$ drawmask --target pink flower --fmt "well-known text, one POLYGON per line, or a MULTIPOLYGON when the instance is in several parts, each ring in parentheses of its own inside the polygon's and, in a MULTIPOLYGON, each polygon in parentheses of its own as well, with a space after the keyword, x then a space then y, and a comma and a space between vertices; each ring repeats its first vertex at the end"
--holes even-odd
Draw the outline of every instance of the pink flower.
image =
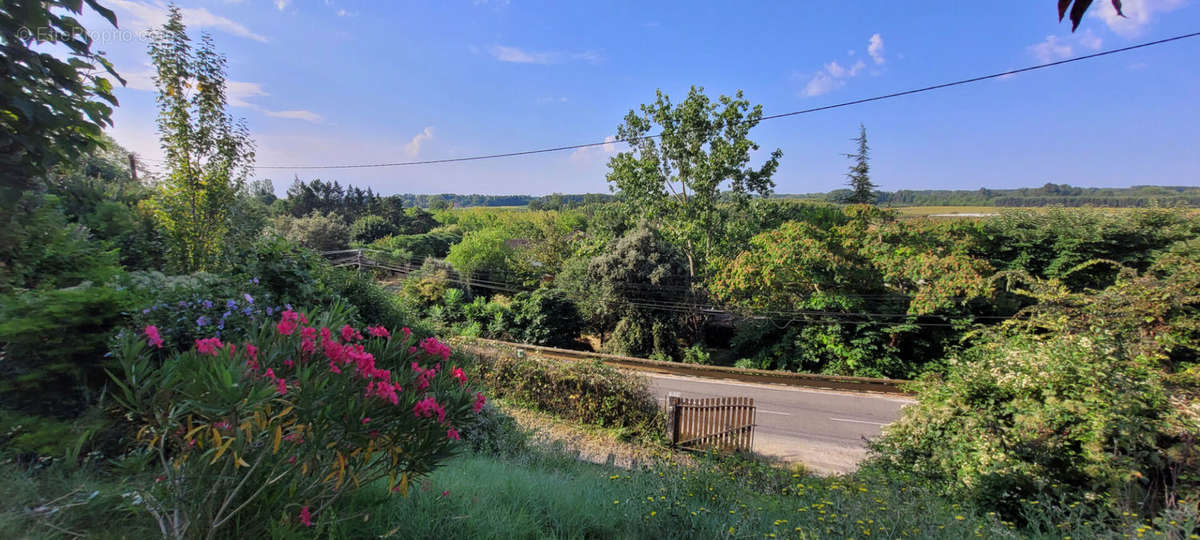
POLYGON ((275 380, 276 384, 276 387, 279 394, 283 395, 287 395, 287 386, 286 382, 283 378, 279 378, 275 380))
POLYGON ((407 327, 403 327, 401 330, 406 340, 411 336, 411 330, 407 327))
POLYGON ((290 456, 288 460, 289 464, 295 464, 297 460, 296 456, 290 456))
POLYGON ((445 497, 449 496, 450 492, 449 490, 444 490, 446 491, 443 491, 441 496, 444 497, 445 497))
POLYGON ((195 340, 195 346, 198 353, 205 355, 217 356, 219 349, 223 346, 219 339, 215 337, 210 338, 200 339, 195 340))
POLYGON ((476 398, 473 407, 474 412, 479 413, 483 407, 486 401, 485 396, 481 392, 477 392, 476 398))
POLYGON ((301 349, 304 353, 312 353, 315 349, 317 330, 311 327, 303 327, 301 331, 302 342, 301 349))
POLYGON ((460 386, 465 385, 467 378, 463 370, 457 366, 454 366, 451 371, 451 377, 459 381, 460 386))
POLYGON ((381 326, 368 326, 367 329, 369 334, 373 337, 381 337, 386 339, 390 339, 390 333, 385 327, 381 326))
POLYGON ((449 346, 439 342, 436 338, 430 337, 420 341, 420 346, 427 355, 436 357, 440 356, 444 362, 449 359, 450 351, 449 346))
POLYGON ((444 423, 445 419, 445 411, 443 407, 436 402, 435 398, 431 397, 427 397, 414 405, 414 416, 419 417, 430 418, 436 415, 439 423, 444 423))
POLYGON ((290 335, 294 332, 298 325, 297 321, 303 316, 293 311, 289 310, 283 312, 280 322, 276 326, 278 333, 282 335, 290 335))
POLYGON ((147 325, 144 330, 144 332, 147 338, 149 346, 153 346, 158 348, 162 348, 163 341, 156 326, 152 325, 147 325))
POLYGON ((255 345, 249 344, 244 344, 244 347, 248 356, 249 356, 251 360, 257 360, 257 354, 259 349, 255 345))
POLYGON ((344 342, 349 342, 362 339, 362 335, 354 328, 347 324, 341 329, 340 333, 341 337, 344 342))
POLYGON ((367 396, 376 396, 389 402, 394 405, 398 405, 398 392, 402 391, 402 387, 398 384, 384 380, 382 381, 369 383, 367 389, 367 396))
POLYGON ((294 361, 291 359, 286 359, 282 362, 284 366, 290 368, 294 366, 294 361))
POLYGON ((447 438, 451 440, 460 440, 461 438, 459 432, 455 428, 451 427, 447 431, 447 438))
POLYGON ((337 365, 334 360, 330 360, 329 363, 329 367, 331 372, 336 374, 340 374, 341 372, 340 368, 337 365))
POLYGON ((299 519, 302 524, 307 527, 312 527, 313 525, 311 518, 312 517, 308 506, 304 506, 300 512, 299 519))
POLYGON ((364 417, 361 422, 361 423, 365 425, 371 421, 371 418, 369 417, 364 417))
POLYGON ((265 371, 264 377, 268 378, 273 380, 277 378, 277 377, 272 368, 267 368, 266 373, 265 371))

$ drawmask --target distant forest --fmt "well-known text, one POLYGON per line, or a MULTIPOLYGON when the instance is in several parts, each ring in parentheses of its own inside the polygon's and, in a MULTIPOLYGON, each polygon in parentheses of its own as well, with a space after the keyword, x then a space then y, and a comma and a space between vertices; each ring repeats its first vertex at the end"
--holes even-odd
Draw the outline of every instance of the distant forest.
MULTIPOLYGON (((1200 207, 1200 187, 1190 186, 1135 186, 1127 188, 1093 188, 1075 187, 1065 184, 1048 183, 1038 188, 959 190, 901 190, 893 192, 878 191, 876 204, 900 206, 977 206, 1022 207, 1059 206, 1072 207, 1085 206, 1108 207, 1200 207)), ((825 193, 797 194, 780 194, 775 197, 808 199, 832 202, 842 202, 851 192, 847 189, 840 189, 825 193)))
MULTIPOLYGON (((958 190, 921 190, 877 191, 875 204, 895 206, 971 206, 1026 207, 1058 206, 1071 207, 1091 206, 1098 207, 1200 207, 1200 186, 1135 186, 1127 188, 1090 188, 1048 183, 1037 188, 958 190)), ((348 203, 355 200, 365 207, 372 200, 402 207, 416 207, 434 210, 453 207, 509 207, 526 206, 533 210, 563 210, 590 204, 614 201, 612 194, 554 194, 542 196, 522 195, 444 194, 400 194, 387 196, 334 182, 314 181, 307 183, 297 180, 288 191, 288 197, 297 202, 300 210, 312 210, 318 200, 335 199, 348 203)), ((824 193, 776 194, 775 198, 811 200, 829 202, 844 202, 851 192, 846 188, 824 193)))

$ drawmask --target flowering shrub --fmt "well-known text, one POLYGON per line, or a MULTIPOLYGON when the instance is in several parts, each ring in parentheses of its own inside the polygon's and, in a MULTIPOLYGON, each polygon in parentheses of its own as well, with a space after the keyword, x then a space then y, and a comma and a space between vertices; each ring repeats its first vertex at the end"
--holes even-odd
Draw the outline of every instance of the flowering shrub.
POLYGON ((460 430, 471 426, 487 398, 472 389, 463 371, 448 363, 450 348, 430 337, 418 343, 406 328, 394 333, 380 327, 354 328, 334 313, 309 320, 301 313, 286 309, 277 320, 264 321, 244 344, 225 341, 215 336, 195 340, 193 349, 178 354, 159 351, 160 330, 152 326, 120 337, 113 353, 124 369, 113 377, 118 387, 115 397, 142 425, 137 439, 161 465, 161 475, 153 487, 139 494, 145 509, 155 516, 165 536, 179 537, 231 529, 246 537, 262 536, 271 518, 293 528, 319 524, 323 517, 338 513, 337 501, 349 491, 385 479, 390 490, 406 494, 414 477, 430 472, 455 450, 460 430))

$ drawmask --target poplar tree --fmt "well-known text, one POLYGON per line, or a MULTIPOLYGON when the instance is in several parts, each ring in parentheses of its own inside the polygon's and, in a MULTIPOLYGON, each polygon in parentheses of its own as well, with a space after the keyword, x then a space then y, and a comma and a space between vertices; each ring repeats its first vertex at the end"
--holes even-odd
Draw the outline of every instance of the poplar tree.
POLYGON ((179 269, 188 272, 214 268, 220 261, 223 239, 229 230, 233 206, 249 175, 254 157, 253 144, 243 121, 236 121, 226 111, 226 58, 216 51, 211 35, 202 34, 199 47, 194 50, 178 7, 171 5, 166 23, 152 34, 149 52, 154 65, 159 113, 157 123, 161 146, 165 153, 167 173, 156 202, 156 215, 168 236, 170 261, 179 269))

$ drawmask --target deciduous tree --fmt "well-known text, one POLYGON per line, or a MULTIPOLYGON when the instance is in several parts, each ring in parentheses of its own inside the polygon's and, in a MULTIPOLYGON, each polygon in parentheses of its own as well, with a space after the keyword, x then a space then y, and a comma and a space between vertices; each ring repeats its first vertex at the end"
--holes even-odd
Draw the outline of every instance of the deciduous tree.
POLYGON ((225 57, 216 52, 211 36, 204 34, 198 49, 193 49, 179 8, 170 6, 167 23, 153 33, 149 53, 154 64, 159 108, 158 129, 165 156, 167 172, 158 201, 157 215, 169 237, 172 262, 181 270, 189 271, 212 268, 219 260, 223 238, 231 220, 231 208, 251 169, 254 157, 253 145, 244 122, 236 121, 226 111, 225 57))
POLYGON ((640 113, 630 110, 617 132, 617 139, 632 146, 632 151, 619 153, 610 160, 607 179, 639 215, 659 226, 686 255, 689 275, 694 278, 708 256, 721 250, 723 223, 745 206, 752 195, 768 196, 774 187, 772 178, 783 152, 776 148, 759 168, 750 166, 751 154, 760 147, 747 136, 763 117, 761 105, 751 106, 739 90, 734 97, 722 96, 715 102, 705 95, 702 88, 692 87, 684 101, 676 106, 659 90, 655 102, 640 107, 640 113), (658 135, 651 133, 655 125, 661 130, 658 135))

